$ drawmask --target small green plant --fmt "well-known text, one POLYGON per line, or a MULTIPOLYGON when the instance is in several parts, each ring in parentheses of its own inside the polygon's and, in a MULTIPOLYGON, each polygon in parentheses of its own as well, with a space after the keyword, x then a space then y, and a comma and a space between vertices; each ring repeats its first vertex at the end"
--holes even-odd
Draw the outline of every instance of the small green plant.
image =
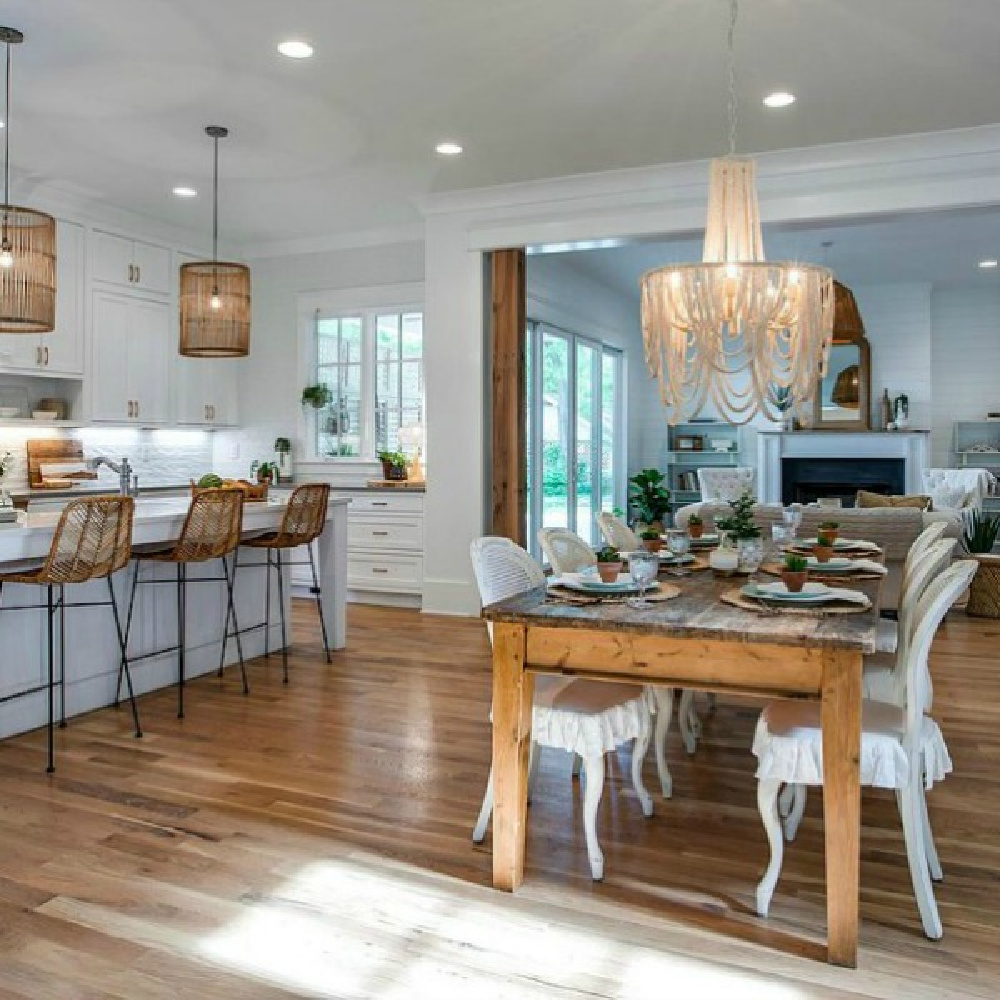
POLYGON ((754 539, 760 537, 761 533, 760 528, 753 522, 752 511, 755 501, 751 491, 746 491, 739 497, 729 502, 732 512, 731 516, 716 519, 716 523, 719 529, 727 532, 735 539, 754 539))
POLYGON ((985 554, 991 552, 1000 536, 1000 515, 990 515, 978 509, 973 509, 970 514, 966 523, 963 539, 965 547, 970 554, 985 554))
POLYGON ((380 451, 377 455, 378 460, 394 468, 405 468, 408 460, 404 452, 400 451, 380 451))
POLYGON ((654 541, 660 539, 660 533, 655 529, 644 529, 640 535, 641 539, 645 541, 654 541))
POLYGON ((621 554, 618 549, 610 545, 605 545, 596 552, 596 558, 599 563, 613 563, 621 560, 621 554))
POLYGON ((13 455, 8 451, 6 452, 0 453, 0 478, 6 475, 13 462, 13 455))
POLYGON ((688 517, 688 524, 697 526, 699 525, 703 525, 703 518, 699 515, 693 514, 688 517))
POLYGON ((282 454, 291 453, 291 442, 289 438, 285 437, 277 437, 274 444, 273 449, 277 453, 282 454))
POLYGON ((824 532, 837 531, 839 528, 839 522, 831 521, 820 522, 819 529, 820 532, 824 532))
POLYGON ((808 565, 806 558, 800 555, 792 554, 786 554, 784 561, 784 568, 787 572, 794 573, 805 572, 808 565))
POLYGON ((645 468, 629 479, 629 501, 634 509, 639 520, 645 524, 662 523, 662 518, 670 512, 670 490, 663 485, 665 478, 656 468, 645 468))
POLYGON ((302 405, 310 405, 317 410, 327 407, 331 402, 333 398, 333 393, 329 386, 321 383, 309 386, 303 389, 301 399, 302 405))

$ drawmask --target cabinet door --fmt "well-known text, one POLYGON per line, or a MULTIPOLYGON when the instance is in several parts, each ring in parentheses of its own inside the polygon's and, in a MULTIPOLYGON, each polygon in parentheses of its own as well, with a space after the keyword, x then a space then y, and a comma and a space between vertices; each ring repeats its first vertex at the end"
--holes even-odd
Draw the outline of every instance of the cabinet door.
POLYGON ((128 365, 129 397, 138 403, 137 417, 141 424, 170 422, 170 372, 172 368, 171 310, 168 304, 144 299, 132 299, 130 315, 131 326, 128 344, 128 365))
POLYGON ((55 330, 41 336, 42 360, 41 374, 81 376, 83 373, 84 345, 84 311, 83 306, 84 284, 83 278, 85 233, 83 227, 73 223, 57 221, 57 301, 55 330))
POLYGON ((0 371, 8 370, 17 371, 28 371, 33 373, 38 370, 43 358, 40 337, 35 334, 1 334, 0 339, 0 371))
POLYGON ((211 388, 209 376, 215 367, 215 362, 178 356, 175 361, 175 397, 176 401, 175 418, 179 424, 202 425, 209 423, 208 407, 211 388))
POLYGON ((132 419, 129 370, 130 340, 133 301, 130 297, 108 292, 96 291, 93 296, 93 317, 91 383, 91 410, 93 419, 117 422, 132 419))
POLYGON ((170 259, 170 251, 166 248, 136 240, 133 245, 133 262, 136 268, 134 286, 140 290, 162 294, 169 294, 172 289, 170 259))
POLYGON ((207 371, 210 377, 210 389, 208 402, 211 407, 211 423, 216 426, 236 426, 238 422, 237 390, 238 362, 226 359, 207 361, 207 371))
POLYGON ((92 252, 91 271, 93 280, 107 282, 128 287, 135 287, 134 277, 133 240, 94 229, 91 246, 92 252))

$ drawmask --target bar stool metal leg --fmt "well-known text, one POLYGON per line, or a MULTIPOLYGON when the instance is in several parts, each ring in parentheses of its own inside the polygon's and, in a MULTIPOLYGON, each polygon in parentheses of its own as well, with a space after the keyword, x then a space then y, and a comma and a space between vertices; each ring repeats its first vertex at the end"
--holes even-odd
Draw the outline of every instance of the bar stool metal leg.
POLYGON ((231 571, 227 558, 223 555, 222 563, 227 592, 227 611, 223 644, 223 657, 225 653, 225 646, 228 639, 229 623, 231 619, 236 642, 244 695, 249 695, 248 680, 242 646, 241 634, 239 629, 234 597, 234 590, 238 559, 238 549, 234 549, 233 554, 233 559, 231 571))
MULTIPOLYGON (((127 631, 123 633, 121 620, 111 575, 107 579, 111 607, 121 655, 119 669, 118 688, 119 692, 123 673, 126 681, 133 715, 136 738, 142 738, 142 733, 130 669, 128 664, 127 651, 128 635, 127 631)), ((116 694, 116 706, 119 701, 116 694)))
POLYGON ((265 616, 264 639, 264 657, 269 658, 270 653, 269 646, 270 609, 271 605, 271 571, 273 567, 270 549, 265 549, 266 560, 265 583, 265 616))
POLYGON ((278 591, 279 596, 282 652, 283 683, 288 684, 288 648, 286 628, 284 589, 281 548, 275 550, 277 565, 278 591))
POLYGON ((310 544, 307 549, 313 584, 313 592, 315 596, 321 628, 324 650, 327 663, 332 663, 330 652, 322 602, 320 585, 313 554, 312 545, 310 544))
POLYGON ((49 584, 47 588, 47 654, 48 676, 48 728, 47 732, 48 750, 48 758, 47 773, 54 773, 54 687, 54 620, 55 614, 53 585, 49 584))
POLYGON ((185 657, 185 618, 186 602, 185 598, 186 568, 182 562, 177 562, 177 604, 178 640, 178 718, 183 720, 184 716, 185 657))
POLYGON ((60 718, 59 727, 63 729, 67 728, 66 717, 65 676, 66 651, 65 646, 65 625, 66 621, 65 610, 66 606, 65 597, 65 587, 60 584, 58 595, 59 621, 59 641, 60 675, 59 683, 60 691, 60 718))

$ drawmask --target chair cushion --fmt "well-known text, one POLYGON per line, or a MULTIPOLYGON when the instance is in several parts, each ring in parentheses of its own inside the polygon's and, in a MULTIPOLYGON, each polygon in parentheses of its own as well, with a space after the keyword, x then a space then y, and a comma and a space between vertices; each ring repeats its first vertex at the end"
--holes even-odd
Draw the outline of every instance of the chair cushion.
POLYGON ((897 694, 894 678, 895 656, 886 652, 864 656, 862 680, 862 694, 865 699, 893 704, 897 703, 897 694))
MULTIPOLYGON (((753 752, 758 759, 758 780, 774 779, 792 784, 821 785, 823 780, 821 709, 819 702, 782 701, 768 704, 759 718, 753 744, 753 752)), ((863 703, 861 753, 861 782, 864 786, 894 789, 905 787, 910 777, 907 757, 902 745, 905 729, 905 715, 902 709, 890 704, 867 700, 863 703)), ((939 727, 931 718, 923 717, 920 737, 920 749, 925 787, 929 788, 952 770, 952 763, 939 727)))
POLYGON ((557 682, 539 686, 537 677, 532 726, 532 738, 540 745, 565 749, 586 758, 609 752, 649 731, 650 701, 645 689, 640 686, 558 678, 557 682))
POLYGON ((856 508, 861 509, 883 507, 899 508, 904 507, 915 507, 921 510, 929 510, 931 503, 931 497, 926 495, 913 495, 907 496, 885 495, 858 489, 856 496, 856 508))

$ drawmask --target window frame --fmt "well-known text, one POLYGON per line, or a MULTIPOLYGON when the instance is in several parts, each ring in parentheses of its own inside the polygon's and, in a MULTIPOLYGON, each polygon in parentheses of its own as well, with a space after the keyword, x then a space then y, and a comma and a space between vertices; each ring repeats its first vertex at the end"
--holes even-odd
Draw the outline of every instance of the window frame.
MULTIPOLYGON (((375 388, 375 316, 388 314, 418 312, 426 319, 423 282, 329 290, 303 294, 297 298, 300 389, 315 382, 318 366, 317 324, 319 319, 362 316, 361 455, 355 456, 331 456, 319 454, 317 449, 318 411, 309 406, 299 406, 299 438, 304 444, 302 463, 313 465, 377 465, 374 410, 375 388)), ((423 366, 425 356, 422 350, 421 361, 423 366)))

